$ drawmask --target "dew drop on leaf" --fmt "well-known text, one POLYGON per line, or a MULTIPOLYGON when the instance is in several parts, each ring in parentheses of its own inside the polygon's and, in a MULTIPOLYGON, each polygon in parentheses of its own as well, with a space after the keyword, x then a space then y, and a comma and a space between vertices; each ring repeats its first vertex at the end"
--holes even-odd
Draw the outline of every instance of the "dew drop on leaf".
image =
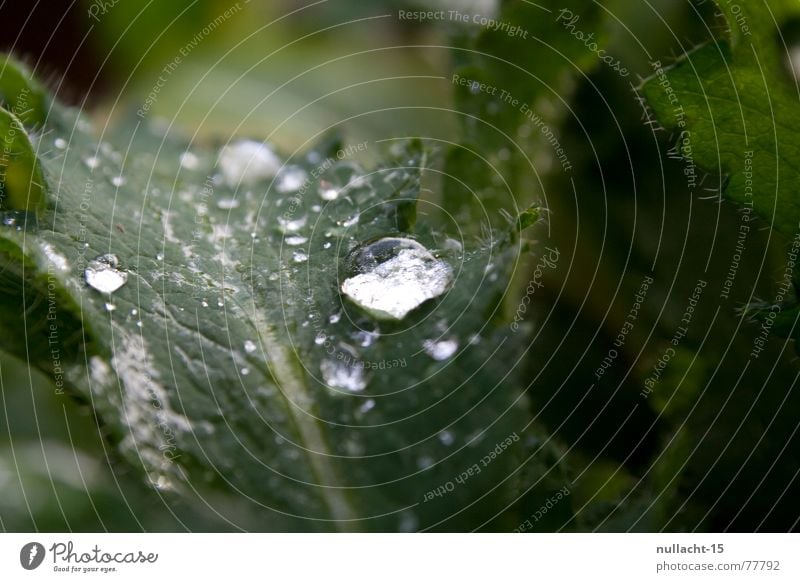
POLYGON ((449 446, 453 444, 455 440, 455 438, 452 432, 445 430, 439 433, 438 436, 440 442, 446 446, 449 446))
POLYGON ((278 221, 281 230, 284 234, 298 231, 306 225, 307 218, 304 216, 296 218, 280 216, 278 217, 278 221))
POLYGON ((106 254, 100 256, 89 262, 84 272, 84 277, 88 285, 97 291, 108 294, 115 292, 127 282, 128 273, 118 268, 119 261, 115 254, 106 254))
POLYGON ((303 186, 308 178, 306 171, 302 168, 298 166, 292 166, 281 171, 276 184, 276 190, 281 193, 286 193, 299 191, 303 186))
POLYGON ((453 339, 452 339, 438 341, 426 340, 423 343, 423 347, 425 351, 429 356, 438 361, 446 360, 453 356, 458 349, 458 340, 453 339))
POLYGON ((199 166, 199 159, 196 155, 192 153, 187 151, 182 153, 179 159, 181 167, 188 170, 196 170, 199 166))
POLYGON ((341 291, 355 303, 377 318, 401 320, 410 312, 429 300, 444 294, 453 282, 452 268, 445 262, 438 259, 421 244, 411 239, 392 237, 382 239, 355 250, 349 259, 351 275, 341 283, 341 291))
POLYGON ((281 166, 281 161, 273 151, 263 143, 252 140, 240 140, 222 148, 219 157, 218 166, 227 184, 232 187, 253 185, 272 178, 277 174, 281 166))
POLYGON ((324 200, 328 201, 332 201, 337 199, 339 195, 339 191, 334 187, 332 183, 326 180, 321 180, 319 184, 318 195, 324 200))
POLYGON ((230 197, 225 197, 217 200, 216 205, 218 209, 225 210, 230 210, 238 208, 240 204, 236 198, 230 197))
POLYGON ((380 336, 380 334, 376 332, 372 331, 367 331, 363 330, 358 332, 354 335, 354 339, 356 340, 361 347, 371 347, 380 336))
POLYGON ((244 343, 244 348, 247 353, 253 353, 256 351, 257 347, 255 343, 251 340, 246 340, 244 343))
POLYGON ((38 225, 35 213, 22 210, 9 210, 7 211, 0 212, 0 216, 2 216, 2 222, 3 226, 11 227, 18 231, 27 230, 38 225))
POLYGON ((309 240, 305 237, 300 235, 294 235, 286 238, 285 241, 287 245, 292 246, 296 246, 301 245, 307 242, 309 240))
POLYGON ((330 359, 321 361, 320 370, 324 382, 330 388, 346 390, 350 392, 359 392, 364 390, 367 384, 367 379, 364 372, 364 368, 360 366, 353 366, 343 360, 330 359))

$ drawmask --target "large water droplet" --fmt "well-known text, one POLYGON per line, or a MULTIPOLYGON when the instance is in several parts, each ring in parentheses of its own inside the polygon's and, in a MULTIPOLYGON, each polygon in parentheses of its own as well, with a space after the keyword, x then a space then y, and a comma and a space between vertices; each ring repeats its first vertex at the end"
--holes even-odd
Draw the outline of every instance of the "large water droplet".
POLYGON ((278 172, 282 164, 280 160, 274 152, 263 143, 252 140, 240 140, 222 148, 219 158, 218 165, 227 184, 232 187, 240 185, 249 186, 273 178, 278 172))
POLYGON ((94 289, 103 293, 110 294, 122 287, 127 281, 128 276, 126 272, 118 269, 118 258, 112 254, 104 254, 89 262, 84 272, 84 276, 88 285, 94 289))
POLYGON ((364 368, 360 366, 354 366, 342 360, 336 360, 331 359, 322 361, 320 368, 323 380, 330 388, 346 390, 352 392, 358 392, 363 391, 367 384, 367 379, 364 372, 364 368))
POLYGON ((401 320, 410 312, 429 300, 445 293, 451 285, 453 278, 452 270, 448 264, 438 259, 419 243, 411 239, 393 238, 382 239, 358 249, 351 255, 349 268, 353 274, 341 284, 341 291, 358 305, 376 317, 381 318, 401 320))

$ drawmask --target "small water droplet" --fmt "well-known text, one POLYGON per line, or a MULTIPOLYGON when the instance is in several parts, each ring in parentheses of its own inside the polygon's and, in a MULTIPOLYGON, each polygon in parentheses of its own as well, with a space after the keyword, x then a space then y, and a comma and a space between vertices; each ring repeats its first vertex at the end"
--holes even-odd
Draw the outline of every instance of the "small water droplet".
POLYGON ((307 172, 302 168, 298 166, 289 166, 280 172, 280 174, 275 185, 275 189, 280 193, 296 192, 300 190, 304 185, 308 178, 307 172))
POLYGON ((371 399, 367 399, 359 408, 359 410, 362 414, 368 412, 374 408, 376 404, 375 400, 371 399))
POLYGON ((452 432, 445 430, 439 433, 438 436, 440 442, 446 446, 449 446, 453 444, 455 440, 455 438, 452 432))
POLYGON ((453 356, 458 349, 459 345, 458 340, 453 339, 452 339, 438 341, 426 340, 423 343, 423 347, 425 351, 429 356, 438 361, 446 360, 453 356))
POLYGON ((283 234, 296 232, 303 228, 306 224, 307 220, 306 216, 296 218, 285 216, 279 216, 277 220, 283 234))
POLYGON ((327 339, 327 336, 323 333, 319 333, 315 338, 314 343, 317 345, 323 345, 327 339))
POLYGON ((103 293, 109 294, 115 292, 127 282, 128 274, 118 268, 118 258, 112 254, 106 254, 100 256, 89 262, 84 272, 84 277, 88 285, 94 289, 103 293))
POLYGON ((209 303, 205 300, 202 300, 201 303, 202 307, 209 307, 209 303))
POLYGON ((58 149, 62 150, 66 149, 68 144, 67 143, 63 138, 56 138, 54 141, 54 146, 58 149))
POLYGON ((334 314, 333 314, 329 317, 329 321, 331 324, 335 324, 339 322, 341 319, 341 312, 338 313, 334 314))
POLYGON ((196 170, 199 166, 200 161, 198 157, 194 154, 188 151, 181 153, 180 156, 180 165, 185 169, 192 170, 196 170))
POLYGON ((240 372, 243 376, 245 376, 249 375, 250 371, 249 368, 245 367, 241 369, 240 372))
POLYGON ((342 283, 341 291, 358 305, 376 317, 400 320, 425 302, 446 292, 452 283, 453 275, 449 265, 433 256, 425 247, 412 239, 398 238, 384 238, 356 250, 350 257, 350 271, 354 274, 342 283))
POLYGON ((358 343, 362 347, 371 347, 380 336, 380 333, 367 331, 362 330, 354 334, 354 338, 358 343))
POLYGON ((337 224, 343 227, 348 228, 358 224, 360 218, 360 214, 356 214, 343 221, 337 221, 337 224))
POLYGON ((219 158, 218 165, 227 184, 232 187, 252 185, 273 178, 281 168, 281 161, 273 151, 263 143, 252 140, 239 140, 222 148, 219 158))
POLYGON ((138 310, 134 308, 135 309, 131 309, 131 312, 130 312, 132 316, 136 316, 138 314, 138 310))
POLYGON ((367 382, 363 367, 349 365, 341 360, 336 360, 330 359, 321 361, 320 368, 323 380, 330 388, 347 390, 351 392, 361 392, 366 388, 367 382))
POLYGON ((412 512, 406 511, 401 514, 398 531, 402 533, 411 533, 416 532, 419 526, 419 521, 417 517, 412 512))
POLYGON ((337 199, 339 195, 339 190, 334 187, 332 183, 326 180, 321 180, 319 184, 318 195, 324 200, 328 201, 332 201, 337 199))
POLYGON ((13 228, 18 231, 27 230, 32 227, 36 227, 38 223, 35 213, 22 210, 10 210, 0 212, 0 216, 2 216, 2 225, 13 228))
POLYGON ((116 176, 112 177, 111 182, 115 187, 119 187, 125 184, 126 180, 123 176, 119 175, 120 176, 116 176))
POLYGON ((158 253, 156 256, 156 260, 160 262, 164 260, 164 256, 162 253, 158 253))
POLYGON ((244 348, 247 353, 253 353, 256 351, 257 347, 255 343, 251 340, 246 340, 244 343, 244 348))
POLYGON ((424 456, 417 459, 417 465, 419 469, 424 470, 429 468, 435 464, 435 460, 428 456, 424 456))
POLYGON ((216 204, 218 209, 225 210, 230 210, 235 209, 239 207, 240 203, 236 198, 230 197, 226 197, 217 200, 216 204))
POLYGON ((106 310, 106 311, 111 312, 115 310, 117 308, 116 307, 113 303, 107 302, 106 302, 104 306, 106 310))
POLYGON ((293 254, 293 262, 298 263, 302 263, 307 261, 308 260, 308 256, 304 251, 300 250, 296 250, 293 254))
POLYGON ((94 156, 90 156, 84 160, 84 162, 88 168, 92 169, 96 169, 100 164, 100 160, 98 157, 94 156))
POLYGON ((328 241, 323 244, 323 248, 326 249, 330 249, 332 245, 332 243, 328 241))
POLYGON ((287 245, 292 246, 296 246, 301 245, 307 242, 309 240, 305 237, 300 235, 295 235, 286 237, 285 241, 287 245))

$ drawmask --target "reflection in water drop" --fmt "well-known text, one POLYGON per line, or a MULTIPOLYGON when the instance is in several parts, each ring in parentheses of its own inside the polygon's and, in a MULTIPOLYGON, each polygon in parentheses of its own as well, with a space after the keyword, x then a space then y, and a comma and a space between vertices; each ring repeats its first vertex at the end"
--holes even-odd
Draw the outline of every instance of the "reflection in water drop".
POLYGON ((429 300, 445 293, 454 279, 449 265, 433 256, 425 247, 412 239, 398 238, 384 238, 357 250, 351 258, 351 270, 355 274, 343 281, 341 291, 358 305, 376 317, 401 320, 410 312, 429 300))

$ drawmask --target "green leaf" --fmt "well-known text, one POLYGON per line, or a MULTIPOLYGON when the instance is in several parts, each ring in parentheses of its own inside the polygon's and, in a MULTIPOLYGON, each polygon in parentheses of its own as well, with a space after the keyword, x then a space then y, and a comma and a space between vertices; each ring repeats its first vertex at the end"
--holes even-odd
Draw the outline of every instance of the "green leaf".
POLYGON ((7 55, 0 55, 0 104, 24 122, 26 127, 34 128, 42 124, 46 116, 50 101, 44 88, 33 78, 31 73, 26 66, 7 55))
POLYGON ((800 180, 800 149, 797 138, 800 127, 800 111, 796 82, 787 65, 787 40, 781 33, 800 18, 800 4, 793 0, 764 0, 748 5, 717 1, 728 30, 717 42, 707 43, 682 56, 670 67, 655 63, 653 76, 644 82, 641 91, 660 123, 676 132, 676 152, 683 156, 688 185, 695 190, 700 188, 699 168, 726 177, 725 195, 746 207, 746 212, 753 210, 777 230, 790 237, 796 233, 800 219, 800 200, 797 196, 796 186, 800 180))
POLYGON ((42 130, 32 137, 48 187, 46 207, 36 226, 0 230, 0 283, 5 291, 0 307, 3 334, 0 348, 25 358, 61 385, 90 401, 126 459, 142 470, 166 499, 198 495, 234 527, 241 525, 216 496, 246 500, 248 513, 260 516, 259 530, 330 530, 463 529, 479 527, 508 508, 522 484, 507 477, 516 470, 528 411, 514 371, 524 337, 511 331, 498 312, 520 247, 513 228, 473 247, 452 241, 430 224, 415 223, 414 208, 428 156, 418 141, 395 141, 372 172, 352 159, 359 150, 377 145, 344 146, 331 139, 284 163, 276 178, 268 176, 273 155, 260 142, 247 144, 230 160, 231 150, 193 143, 153 122, 120 127, 99 142, 81 115, 54 103, 42 130), (453 283, 446 293, 427 301, 398 321, 377 321, 339 291, 353 252, 380 237, 413 237, 453 270, 453 283), (460 481, 456 479, 475 465, 479 469, 460 481))
POLYGON ((28 133, 41 124, 45 113, 45 100, 42 89, 34 82, 29 82, 29 74, 25 68, 8 57, 0 55, 0 114, 0 134, 2 141, 0 152, 0 209, 5 224, 16 226, 35 219, 35 215, 42 210, 45 204, 45 183, 35 150, 28 133))

